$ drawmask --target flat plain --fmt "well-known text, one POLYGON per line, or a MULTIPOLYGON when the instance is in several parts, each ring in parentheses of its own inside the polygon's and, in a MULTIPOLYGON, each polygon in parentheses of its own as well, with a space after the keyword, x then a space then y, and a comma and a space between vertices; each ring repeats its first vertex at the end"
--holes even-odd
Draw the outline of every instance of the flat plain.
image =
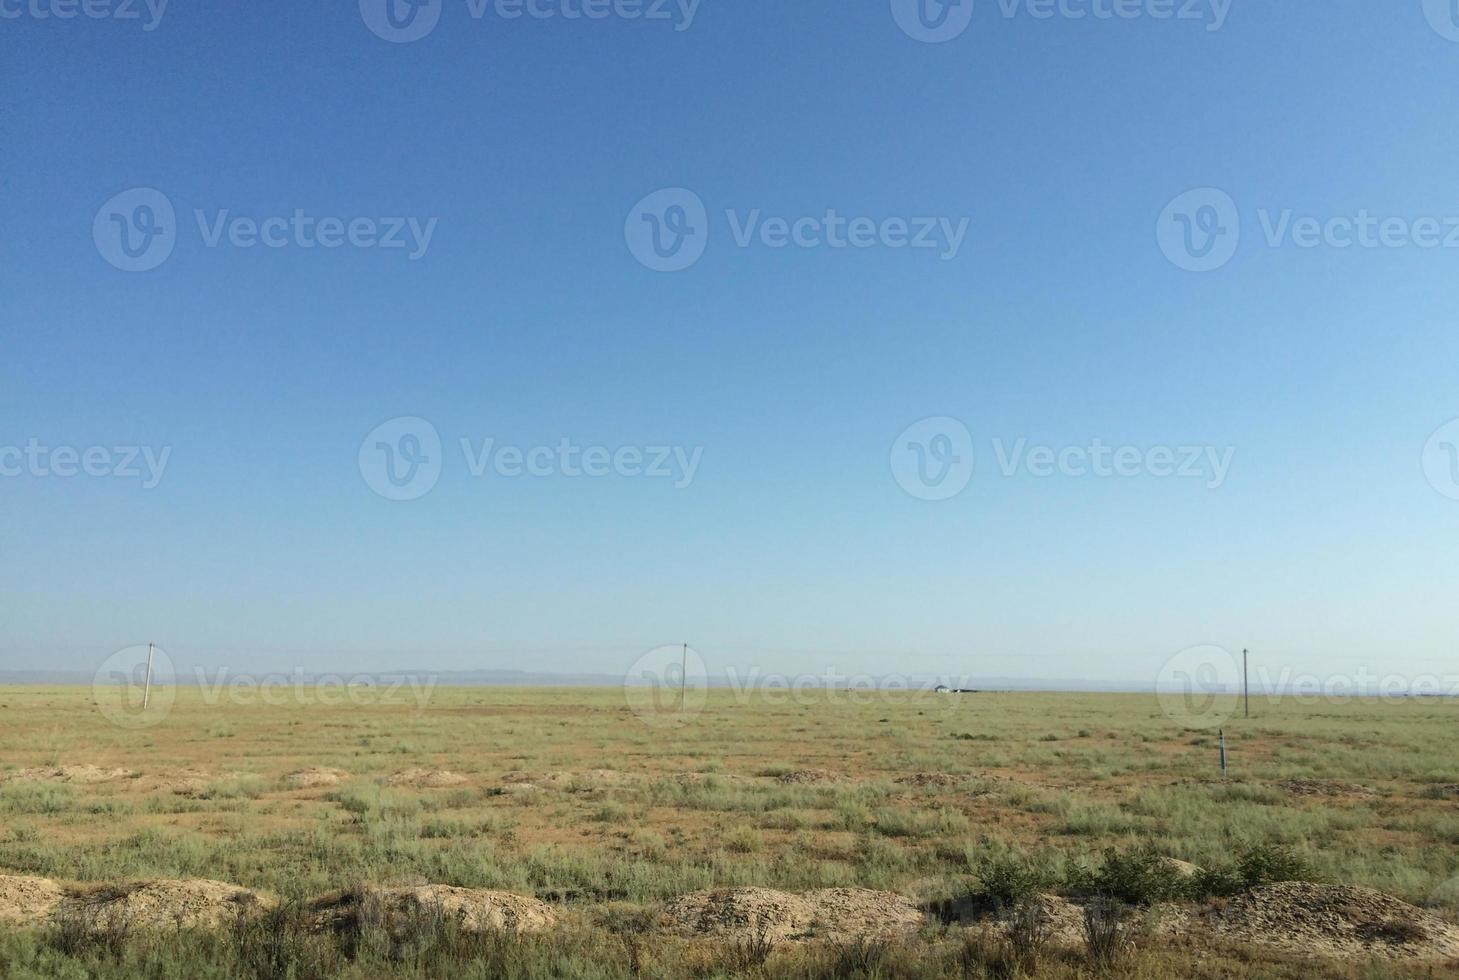
POLYGON ((702 709, 643 716, 614 689, 441 688, 422 705, 404 693, 298 691, 272 699, 179 687, 164 718, 142 729, 115 724, 89 687, 0 688, 0 976, 307 976, 323 963, 342 976, 464 976, 1082 976, 1459 977, 1459 758, 1453 749, 1459 703, 1441 699, 1253 699, 1251 719, 1222 705, 1229 772, 1219 770, 1217 731, 1173 721, 1153 695, 710 691, 702 709), (318 912, 321 897, 440 886, 528 897, 544 904, 550 928, 476 930, 427 901, 436 942, 405 943, 398 919, 375 944, 320 939, 301 925, 296 947, 260 955, 237 924, 170 923, 200 936, 183 949, 134 924, 66 921, 88 894, 112 900, 147 882, 199 879, 245 888, 271 914, 318 912), (1088 912, 1129 856, 1156 854, 1185 863, 1185 875, 1271 862, 1296 871, 1181 896, 1122 885, 1118 952, 1095 949, 1088 912), (1066 926, 1029 938, 1007 914, 1034 893, 1059 896, 1066 926), (34 901, 37 879, 61 893, 61 904, 34 901), (1286 876, 1329 891, 1280 891, 1286 876), (1370 920, 1340 921, 1347 908, 1376 908, 1370 920))

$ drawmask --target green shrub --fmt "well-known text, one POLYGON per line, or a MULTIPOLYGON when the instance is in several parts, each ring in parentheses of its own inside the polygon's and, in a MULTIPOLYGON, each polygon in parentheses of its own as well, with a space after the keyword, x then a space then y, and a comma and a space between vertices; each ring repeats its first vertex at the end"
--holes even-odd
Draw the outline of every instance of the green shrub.
POLYGON ((1070 886, 1076 891, 1088 895, 1109 898, 1131 905, 1147 906, 1184 897, 1189 894, 1189 880, 1163 855, 1149 843, 1123 853, 1111 848, 1104 850, 1102 865, 1096 872, 1080 867, 1071 876, 1070 886))
POLYGON ((1006 852, 982 857, 975 865, 980 884, 979 897, 1001 908, 1010 908, 1027 902, 1041 893, 1053 887, 1056 882, 1056 875, 1048 865, 1016 852, 1006 852))

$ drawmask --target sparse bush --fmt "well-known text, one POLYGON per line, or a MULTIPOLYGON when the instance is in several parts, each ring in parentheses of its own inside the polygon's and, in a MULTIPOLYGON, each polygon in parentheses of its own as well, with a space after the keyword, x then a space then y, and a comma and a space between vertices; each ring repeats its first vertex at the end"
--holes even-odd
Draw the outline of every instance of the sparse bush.
POLYGON ((1315 876, 1313 870, 1306 860, 1297 855, 1288 847, 1278 844, 1259 844, 1246 847, 1241 853, 1237 863, 1237 870, 1247 889, 1275 882, 1312 880, 1315 876))
POLYGON ((1005 917, 1006 941, 1020 967, 1025 972, 1033 975, 1037 970, 1040 959, 1052 933, 1052 924, 1037 899, 1022 901, 1013 907, 1005 917))
POLYGON ((969 980, 1014 980, 1024 974, 1023 963, 1018 953, 1007 939, 985 929, 980 931, 966 933, 956 951, 956 964, 959 973, 969 980))
POLYGON ((1120 958, 1127 949, 1126 924, 1131 914, 1130 907, 1114 898, 1096 897, 1085 906, 1083 916, 1084 937, 1088 956, 1095 963, 1102 966, 1109 966, 1120 958))
POLYGON ((776 947, 777 941, 772 932, 771 923, 768 917, 761 915, 749 931, 729 941, 725 946, 724 955, 727 964, 734 972, 742 974, 763 969, 776 947))
POLYGON ((1123 853, 1111 848, 1104 850, 1102 866, 1094 872, 1080 866, 1070 876, 1070 886, 1074 891, 1088 895, 1112 899, 1130 905, 1148 906, 1185 897, 1190 893, 1189 880, 1151 845, 1147 844, 1123 853))
POLYGON ((1007 852, 983 857, 975 866, 980 884, 980 897, 1001 909, 1010 909, 1029 902, 1054 885, 1056 877, 1051 868, 1016 852, 1007 852))

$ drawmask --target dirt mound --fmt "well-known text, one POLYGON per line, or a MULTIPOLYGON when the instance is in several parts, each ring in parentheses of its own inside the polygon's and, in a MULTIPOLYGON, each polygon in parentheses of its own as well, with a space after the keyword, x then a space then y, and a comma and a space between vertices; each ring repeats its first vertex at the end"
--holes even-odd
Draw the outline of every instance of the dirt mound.
POLYGON ((635 777, 631 774, 609 769, 596 769, 583 772, 557 771, 548 772, 542 777, 542 781, 554 787, 566 787, 570 791, 577 788, 587 789, 597 785, 620 785, 634 781, 635 777))
POLYGON ((761 888, 748 887, 691 893, 677 898, 664 908, 663 916, 670 929, 696 936, 753 935, 762 932, 768 938, 783 940, 816 937, 886 935, 917 930, 925 919, 915 904, 902 895, 854 888, 826 889, 796 894, 761 888))
POLYGON ((236 921, 239 917, 261 912, 278 904, 274 899, 245 888, 206 879, 164 879, 125 885, 105 885, 76 891, 64 898, 59 907, 60 914, 85 917, 100 925, 121 922, 134 929, 217 928, 236 921))
POLYGON ((384 926, 393 937, 402 938, 425 919, 438 914, 456 921, 462 929, 472 932, 504 931, 524 933, 544 931, 556 924, 558 916, 552 907, 534 898, 506 892, 471 889, 442 885, 420 885, 394 888, 358 888, 320 896, 306 903, 317 927, 324 930, 341 931, 366 923, 384 926))
POLYGON ((420 788, 442 788, 462 785, 468 781, 466 776, 452 771, 414 768, 392 775, 386 779, 386 785, 394 787, 406 786, 420 788))
POLYGON ((833 776, 829 771, 822 769, 806 769, 783 773, 776 778, 781 785, 791 785, 824 782, 832 780, 833 776))
POLYGON ((940 772, 921 772, 897 778, 895 783, 916 787, 940 787, 955 786, 962 782, 962 777, 940 772))
POLYGON ((292 772, 283 779, 290 788, 302 788, 331 787, 348 778, 349 774, 339 769, 315 767, 292 772))
POLYGON ((148 777, 138 785, 147 792, 168 792, 178 795, 195 797, 205 793, 214 777, 208 772, 195 769, 184 769, 161 773, 148 777))
POLYGON ((1297 953, 1333 957, 1438 958, 1459 957, 1459 929, 1435 915, 1378 892, 1363 887, 1289 882, 1265 886, 1208 910, 1202 918, 1217 931, 1253 943, 1297 953))
POLYGON ((1305 797, 1372 796, 1378 795, 1372 790, 1357 784, 1332 780, 1310 779, 1288 779, 1276 783, 1277 787, 1293 795, 1305 797))
POLYGON ((784 939, 802 935, 808 931, 813 920, 813 912, 809 904, 799 896, 770 889, 743 887, 733 889, 699 892, 680 896, 665 907, 663 915, 670 927, 689 934, 699 935, 753 934, 763 930, 767 938, 784 939))
POLYGON ((0 875, 0 924, 23 927, 40 926, 48 920, 63 897, 63 890, 60 885, 50 879, 35 877, 0 875))
POLYGON ((95 784, 114 780, 135 778, 138 774, 130 770, 119 768, 108 769, 91 765, 42 767, 19 770, 5 776, 6 780, 21 782, 60 782, 82 784, 95 784))

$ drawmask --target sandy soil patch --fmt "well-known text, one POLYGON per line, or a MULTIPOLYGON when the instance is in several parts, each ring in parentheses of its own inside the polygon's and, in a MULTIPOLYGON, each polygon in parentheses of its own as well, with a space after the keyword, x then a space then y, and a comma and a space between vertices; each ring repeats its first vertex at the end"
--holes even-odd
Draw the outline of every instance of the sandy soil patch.
POLYGON ((64 895, 62 887, 51 879, 36 877, 0 875, 0 924, 24 927, 41 925, 49 919, 64 895))
POLYGON ((387 778, 386 785, 394 787, 406 786, 418 788, 442 788, 458 786, 466 783, 468 779, 465 775, 447 770, 416 768, 397 773, 387 778))
POLYGON ((183 769, 156 774, 145 778, 139 782, 139 787, 148 792, 167 792, 184 796, 197 796, 203 794, 209 785, 215 778, 211 773, 197 769, 183 769))
POLYGON ((43 767, 24 769, 7 774, 0 775, 0 780, 21 782, 61 782, 77 784, 94 784, 108 782, 115 780, 135 778, 138 774, 134 771, 121 768, 105 768, 92 765, 66 765, 68 766, 43 767))
POLYGON ((946 787, 959 785, 963 781, 963 777, 945 773, 935 772, 921 772, 900 777, 894 781, 899 784, 916 787, 946 787))
POLYGON ((1290 952, 1339 958, 1363 958, 1375 956, 1398 959, 1459 957, 1459 929, 1437 916, 1369 888, 1289 882, 1269 885, 1210 908, 1198 918, 1218 932, 1249 942, 1290 952))
POLYGON ((259 913, 278 904, 275 899, 246 888, 206 879, 162 879, 132 884, 95 886, 76 890, 64 898, 60 906, 60 913, 91 916, 100 925, 112 922, 122 922, 137 929, 218 928, 235 922, 239 917, 259 913))
POLYGON ((1276 786, 1292 795, 1304 797, 1322 797, 1327 798, 1345 796, 1362 796, 1368 797, 1379 795, 1371 789, 1354 783, 1333 780, 1311 779, 1294 779, 1279 781, 1276 786))
POLYGON ((804 769, 785 773, 776 777, 778 782, 783 785, 807 784, 831 781, 835 778, 829 771, 822 769, 804 769))
POLYGON ((306 788, 331 787, 348 778, 349 774, 339 769, 315 767, 292 772, 284 777, 285 784, 291 788, 306 788))
POLYGON ((761 888, 737 888, 691 893, 671 901, 662 912, 666 926, 678 932, 698 936, 750 935, 763 931, 767 937, 781 940, 815 937, 886 935, 916 931, 925 921, 922 911, 909 899, 899 894, 852 888, 819 890, 796 894, 761 888))
POLYGON ((392 935, 403 937, 422 917, 437 911, 457 921, 464 930, 474 932, 501 931, 528 933, 542 931, 556 924, 558 916, 552 907, 534 898, 507 892, 461 888, 443 885, 419 885, 403 887, 355 889, 329 893, 311 900, 307 906, 318 928, 339 931, 367 922, 385 926, 392 935))

